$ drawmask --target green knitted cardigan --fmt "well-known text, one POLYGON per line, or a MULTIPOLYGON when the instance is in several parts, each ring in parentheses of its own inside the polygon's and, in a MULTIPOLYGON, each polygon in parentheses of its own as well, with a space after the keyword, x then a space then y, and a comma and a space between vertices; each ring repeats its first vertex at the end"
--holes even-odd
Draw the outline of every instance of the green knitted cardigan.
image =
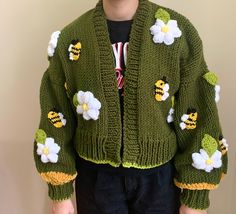
MULTIPOLYGON (((123 135, 121 121, 119 97, 115 72, 115 63, 106 23, 106 18, 103 10, 102 1, 99 1, 95 8, 87 12, 65 27, 60 33, 55 52, 49 58, 49 66, 41 80, 40 94, 41 116, 39 128, 36 133, 34 143, 34 156, 37 169, 41 176, 48 184, 50 198, 56 201, 70 198, 73 192, 73 181, 77 175, 75 163, 75 152, 85 159, 98 164, 109 164, 115 167, 121 166, 145 169, 155 167, 163 164, 174 158, 176 173, 174 179, 175 185, 183 189, 180 200, 183 204, 196 209, 206 209, 209 205, 209 190, 216 188, 222 177, 227 171, 227 154, 223 152, 223 147, 221 142, 222 134, 215 100, 217 77, 209 71, 204 60, 202 42, 196 30, 187 18, 170 9, 159 6, 146 0, 140 0, 138 9, 134 17, 130 37, 124 89, 125 93, 124 102, 124 118, 123 135), (166 22, 170 19, 175 20, 183 34, 170 45, 154 42, 150 29, 155 23, 157 17, 166 22), (84 119, 83 115, 78 113, 77 108, 80 104, 77 99, 79 91, 90 92, 101 103, 98 119, 84 119), (167 123, 167 116, 173 117, 173 123, 167 123), (123 137, 123 156, 120 152, 122 135, 123 137), (170 86, 164 89, 161 84, 155 87, 156 83, 161 83, 170 86), (207 171, 214 162, 216 166, 207 171), (203 166, 199 168, 200 161, 203 166), (164 94, 168 96, 163 99, 164 94)), ((88 106, 84 105, 81 109, 86 110, 88 106)))

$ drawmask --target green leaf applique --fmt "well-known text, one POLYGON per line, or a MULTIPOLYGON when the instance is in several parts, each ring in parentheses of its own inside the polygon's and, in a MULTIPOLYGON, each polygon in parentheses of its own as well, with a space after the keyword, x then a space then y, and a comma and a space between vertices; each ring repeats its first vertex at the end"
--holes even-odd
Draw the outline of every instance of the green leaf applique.
POLYGON ((41 144, 45 144, 45 141, 47 137, 47 135, 44 130, 40 129, 38 129, 35 134, 35 138, 36 142, 41 144))
POLYGON ((217 85, 218 79, 217 75, 213 72, 209 72, 207 73, 203 76, 207 81, 208 83, 214 86, 217 85))
POLYGON ((214 154, 218 147, 218 143, 217 142, 213 137, 208 134, 205 134, 203 139, 202 140, 202 146, 205 151, 206 151, 210 158, 213 154, 214 154))
POLYGON ((155 18, 158 19, 162 20, 164 23, 168 23, 168 22, 170 19, 170 14, 165 10, 161 8, 160 9, 159 8, 155 14, 155 18))

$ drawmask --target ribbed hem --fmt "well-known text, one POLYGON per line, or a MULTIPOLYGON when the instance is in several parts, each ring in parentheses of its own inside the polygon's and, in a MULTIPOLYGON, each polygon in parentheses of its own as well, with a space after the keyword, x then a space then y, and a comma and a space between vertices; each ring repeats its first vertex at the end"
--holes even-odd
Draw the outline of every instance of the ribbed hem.
POLYGON ((209 207, 210 203, 209 196, 209 190, 192 190, 184 189, 180 197, 181 204, 183 204, 190 208, 196 209, 199 210, 205 210, 209 207))
POLYGON ((106 138, 98 135, 92 135, 82 130, 77 130, 75 135, 79 142, 89 142, 87 143, 75 143, 75 148, 80 157, 84 158, 86 160, 93 162, 97 164, 109 164, 115 167, 119 167, 122 163, 124 167, 128 168, 132 167, 142 169, 146 169, 156 167, 163 164, 172 159, 176 152, 177 146, 175 133, 171 132, 167 138, 161 140, 153 138, 149 136, 141 137, 136 143, 139 148, 139 153, 132 152, 133 154, 129 156, 125 155, 122 162, 119 158, 119 152, 120 148, 115 144, 111 145, 109 149, 106 146, 106 138), (109 153, 113 150, 113 156, 109 153), (131 156, 133 157, 131 160, 131 156))
POLYGON ((48 184, 48 194, 50 198, 54 201, 62 201, 70 198, 72 195, 74 191, 73 186, 73 182, 69 182, 63 185, 54 185, 48 184))

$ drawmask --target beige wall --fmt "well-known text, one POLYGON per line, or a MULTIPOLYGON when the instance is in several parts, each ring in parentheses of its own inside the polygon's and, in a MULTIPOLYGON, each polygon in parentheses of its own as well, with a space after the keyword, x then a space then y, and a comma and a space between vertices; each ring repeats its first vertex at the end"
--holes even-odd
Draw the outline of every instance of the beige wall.
MULTIPOLYGON (((0 97, 1 102, 0 109, 0 213, 17 214, 37 214, 48 213, 49 203, 46 186, 36 173, 32 156, 33 136, 39 121, 39 86, 41 77, 47 66, 46 50, 51 32, 59 29, 96 4, 96 0, 59 0, 13 0, 9 1, 0 0, 0 45, 1 49, 0 54, 1 72, 0 97)), ((236 14, 235 10, 236 4, 235 0, 221 1, 210 1, 200 0, 196 1, 176 0, 162 1, 156 0, 155 2, 175 9, 189 17, 198 29, 205 45, 205 55, 210 69, 218 73, 222 87, 221 100, 219 107, 224 132, 229 142, 231 151, 230 160, 231 171, 219 188, 211 194, 212 204, 209 214, 235 214, 236 192, 236 174, 235 170, 236 160, 235 152, 236 147, 235 114, 232 110, 235 106, 236 78, 235 68, 236 62, 236 55, 234 51, 236 47, 236 30, 235 26, 236 14)))

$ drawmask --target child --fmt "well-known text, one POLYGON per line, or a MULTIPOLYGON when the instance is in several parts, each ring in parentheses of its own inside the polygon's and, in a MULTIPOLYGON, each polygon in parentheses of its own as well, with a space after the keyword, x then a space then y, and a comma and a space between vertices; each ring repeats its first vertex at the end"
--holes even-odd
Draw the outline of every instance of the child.
POLYGON ((73 182, 76 178, 77 209, 79 214, 125 214, 129 213, 192 214, 206 213, 209 203, 209 191, 216 188, 223 175, 227 173, 227 153, 228 145, 222 135, 216 104, 219 99, 219 88, 216 75, 208 69, 203 56, 202 42, 196 30, 187 18, 170 9, 159 6, 146 0, 100 0, 94 9, 90 10, 60 31, 53 33, 48 48, 49 66, 43 76, 40 89, 41 117, 40 124, 35 136, 34 156, 38 171, 49 187, 49 197, 54 201, 52 207, 53 213, 73 214, 74 210, 70 199, 73 193, 73 182))

